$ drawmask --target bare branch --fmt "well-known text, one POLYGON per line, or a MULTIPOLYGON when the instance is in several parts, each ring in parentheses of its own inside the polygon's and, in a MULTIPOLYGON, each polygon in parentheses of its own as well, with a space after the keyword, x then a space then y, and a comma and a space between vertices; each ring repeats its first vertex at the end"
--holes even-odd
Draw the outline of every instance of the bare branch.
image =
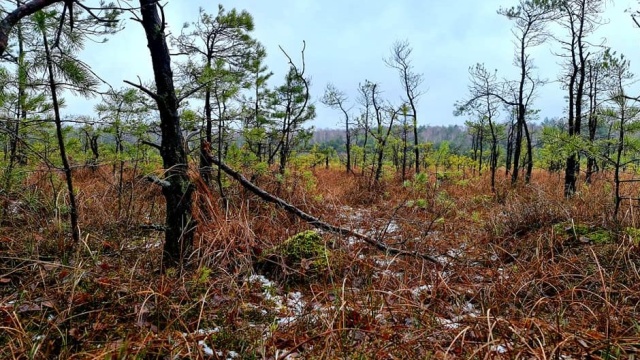
POLYGON ((160 186, 161 187, 165 189, 170 187, 171 185, 169 181, 163 180, 155 176, 147 176, 145 179, 148 181, 160 186))
POLYGON ((142 144, 150 146, 157 149, 157 150, 161 150, 161 146, 155 143, 149 141, 143 140, 141 140, 141 142, 142 144))
POLYGON ((127 80, 123 80, 123 82, 132 86, 142 91, 156 101, 160 101, 160 99, 159 95, 154 92, 143 86, 140 78, 138 76, 139 84, 136 84, 132 82, 127 80))

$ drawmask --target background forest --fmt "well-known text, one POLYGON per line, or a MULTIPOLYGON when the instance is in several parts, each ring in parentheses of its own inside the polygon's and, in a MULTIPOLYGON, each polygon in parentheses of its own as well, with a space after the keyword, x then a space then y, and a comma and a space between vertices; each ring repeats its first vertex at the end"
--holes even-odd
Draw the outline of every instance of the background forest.
MULTIPOLYGON (((266 49, 254 35, 254 19, 249 11, 210 6, 182 27, 167 27, 164 4, 154 1, 17 0, 0 2, 0 340, 0 357, 21 359, 80 358, 346 359, 457 358, 623 359, 640 352, 640 225, 638 221, 640 154, 640 92, 628 58, 593 34, 607 24, 604 0, 515 0, 497 9, 495 16, 510 20, 516 78, 505 78, 489 64, 469 63, 467 90, 451 101, 452 115, 464 119, 464 125, 430 125, 430 111, 419 101, 432 93, 408 39, 394 42, 381 62, 396 76, 401 96, 388 95, 385 84, 365 79, 354 85, 355 96, 329 82, 320 94, 311 93, 312 72, 305 55, 312 44, 301 40, 299 49, 266 49), (80 56, 88 42, 106 42, 125 27, 136 27, 145 35, 153 78, 125 79, 126 87, 107 83, 80 56), (542 119, 535 100, 551 80, 562 85, 567 106, 555 117, 542 119), (543 44, 552 44, 561 72, 552 75, 537 68, 532 53, 543 44), (70 116, 67 110, 69 99, 98 99, 91 113, 70 116), (311 124, 321 107, 334 115, 340 129, 315 129, 311 124), (266 65, 267 51, 281 53, 289 69, 280 79, 266 65)), ((635 23, 637 12, 632 9, 627 14, 635 23)))

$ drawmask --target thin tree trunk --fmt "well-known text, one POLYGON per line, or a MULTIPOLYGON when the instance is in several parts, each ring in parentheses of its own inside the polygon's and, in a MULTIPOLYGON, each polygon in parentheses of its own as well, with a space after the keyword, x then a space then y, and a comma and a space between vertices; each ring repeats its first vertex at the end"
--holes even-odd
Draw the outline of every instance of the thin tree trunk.
MULTIPOLYGON (((78 223, 78 213, 74 191, 72 176, 72 171, 66 154, 66 150, 64 140, 64 135, 62 131, 62 121, 60 113, 59 101, 57 95, 57 87, 54 76, 53 67, 53 62, 47 38, 46 32, 43 30, 43 40, 47 65, 49 85, 52 98, 52 104, 54 112, 54 120, 56 128, 56 134, 67 187, 69 199, 69 211, 72 237, 74 244, 79 242, 80 238, 78 223)), ((71 246, 65 246, 65 251, 69 250, 71 246)))

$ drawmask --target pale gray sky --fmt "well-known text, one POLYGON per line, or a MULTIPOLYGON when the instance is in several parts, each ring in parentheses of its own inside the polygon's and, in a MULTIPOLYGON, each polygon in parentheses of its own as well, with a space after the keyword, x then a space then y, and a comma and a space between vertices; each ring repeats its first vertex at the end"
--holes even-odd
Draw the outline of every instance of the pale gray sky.
MULTIPOLYGON (((280 84, 287 69, 287 60, 279 49, 279 45, 297 60, 303 39, 307 43, 306 58, 307 74, 312 77, 312 96, 317 108, 317 117, 312 124, 319 128, 342 128, 339 113, 323 106, 319 101, 326 84, 330 82, 349 94, 351 102, 355 100, 358 83, 367 79, 380 84, 386 98, 398 104, 401 97, 400 86, 396 72, 385 66, 382 59, 388 55, 392 42, 407 39, 414 49, 412 60, 416 71, 424 74, 424 94, 419 102, 418 123, 436 125, 462 124, 465 119, 452 116, 454 102, 466 96, 469 67, 481 61, 489 69, 497 69, 501 77, 515 78, 517 71, 512 64, 513 48, 510 21, 496 14, 497 8, 514 6, 517 0, 470 0, 442 1, 398 0, 394 1, 316 0, 237 0, 219 2, 227 8, 245 9, 253 15, 255 23, 254 37, 264 44, 268 53, 267 64, 275 74, 270 82, 272 86, 280 84)), ((129 20, 125 30, 110 39, 108 43, 88 46, 81 56, 97 73, 117 88, 124 86, 121 80, 137 81, 137 75, 146 81, 152 78, 150 58, 141 25, 129 20)), ((594 40, 606 38, 608 46, 630 59, 632 67, 640 76, 640 29, 636 29, 626 9, 638 6, 635 0, 618 0, 609 5, 604 16, 610 22, 601 28, 594 40)), ((183 23, 196 20, 199 7, 216 14, 218 2, 201 0, 169 0, 165 11, 170 30, 178 35, 183 23)), ((557 83, 550 83, 541 89, 533 107, 543 110, 541 117, 562 116, 565 104, 564 95, 557 83)), ((551 41, 535 50, 535 61, 541 78, 557 79, 559 58, 551 54, 551 41)), ((91 114, 92 102, 68 97, 68 114, 91 114)))

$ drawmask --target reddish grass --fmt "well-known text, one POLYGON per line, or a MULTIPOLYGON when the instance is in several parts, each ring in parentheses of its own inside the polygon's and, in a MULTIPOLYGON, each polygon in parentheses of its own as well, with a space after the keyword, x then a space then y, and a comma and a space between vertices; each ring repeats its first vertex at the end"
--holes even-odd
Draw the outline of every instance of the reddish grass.
POLYGON ((161 224, 164 214, 162 193, 128 168, 120 195, 111 167, 75 171, 83 240, 63 265, 58 245, 70 236, 64 212, 66 197, 59 176, 38 171, 24 182, 21 193, 3 199, 4 214, 0 238, 0 358, 226 358, 235 352, 239 358, 370 358, 375 359, 560 358, 629 359, 640 347, 640 250, 638 242, 626 228, 636 226, 637 209, 624 202, 620 222, 612 221, 611 186, 603 175, 570 200, 562 199, 562 178, 537 170, 531 184, 511 188, 501 177, 497 194, 490 193, 488 176, 449 179, 439 184, 431 177, 424 186, 407 186, 397 179, 370 187, 367 178, 337 169, 294 170, 282 183, 266 175, 257 180, 261 186, 328 222, 365 232, 394 246, 441 256, 441 266, 413 258, 388 256, 362 243, 330 234, 322 234, 331 253, 326 270, 312 275, 306 267, 284 269, 299 280, 264 273, 273 282, 267 287, 250 280, 257 257, 309 226, 231 183, 226 190, 231 205, 224 209, 216 191, 197 180, 197 221, 196 249, 187 272, 157 273, 163 234, 141 228, 145 224, 161 224), (612 240, 603 243, 577 238, 560 229, 570 223, 612 231, 612 240))

